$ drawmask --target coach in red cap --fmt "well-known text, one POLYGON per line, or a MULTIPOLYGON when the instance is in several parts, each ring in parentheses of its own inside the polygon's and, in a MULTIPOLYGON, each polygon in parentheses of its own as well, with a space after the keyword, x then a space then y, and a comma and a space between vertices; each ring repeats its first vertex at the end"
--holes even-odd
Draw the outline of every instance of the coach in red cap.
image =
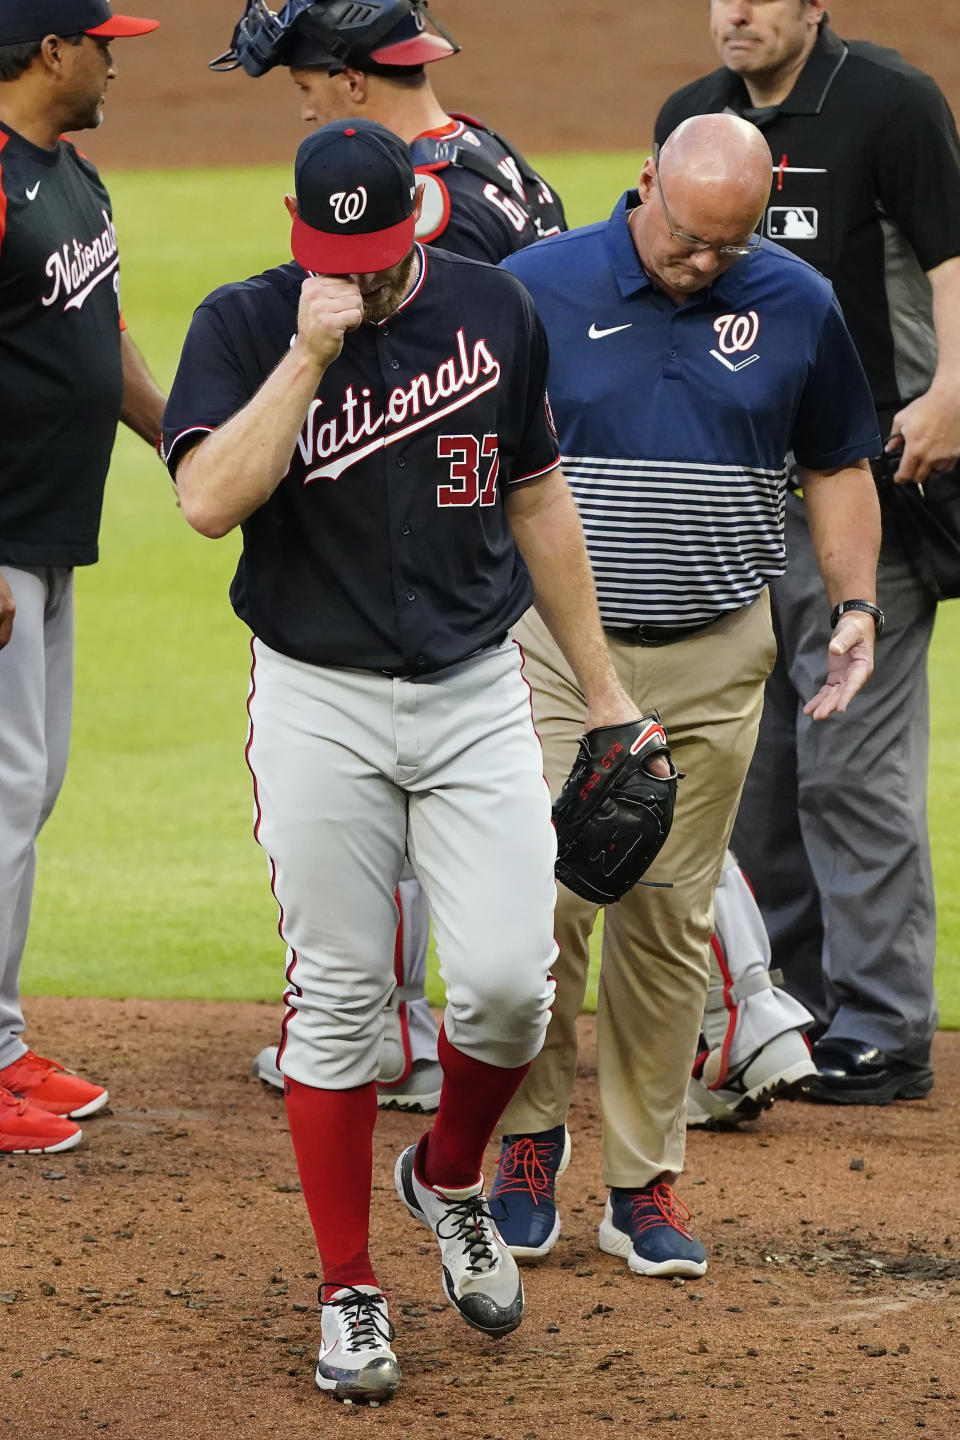
POLYGON ((86 34, 109 39, 135 36, 148 33, 158 28, 159 21, 113 14, 107 0, 4 0, 0 13, 0 48, 38 43, 49 35, 75 37, 86 34))
POLYGON ((105 0, 0 0, 0 717, 0 1154, 47 1153, 75 1147, 83 1134, 77 1122, 103 1108, 108 1092, 26 1048, 18 975, 30 917, 36 838, 58 795, 66 764, 72 705, 72 579, 74 566, 95 562, 104 485, 119 417, 152 443, 158 435, 163 399, 122 327, 118 301, 118 250, 109 197, 93 165, 62 134, 100 125, 107 84, 116 74, 108 45, 113 38, 148 33, 158 22, 113 14, 105 0))

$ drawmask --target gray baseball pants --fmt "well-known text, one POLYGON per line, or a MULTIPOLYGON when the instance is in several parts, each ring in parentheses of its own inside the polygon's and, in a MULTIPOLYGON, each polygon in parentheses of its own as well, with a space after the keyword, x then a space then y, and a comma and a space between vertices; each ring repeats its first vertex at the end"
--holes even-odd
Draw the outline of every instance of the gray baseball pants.
POLYGON ((400 680, 378 672, 319 667, 288 658, 254 640, 248 760, 255 784, 255 833, 269 858, 282 935, 288 947, 281 1071, 303 1084, 330 1089, 351 1089, 378 1078, 384 1006, 394 986, 395 890, 407 857, 428 898, 447 997, 444 1025, 451 1044, 480 1061, 511 1069, 526 1063, 541 1049, 554 989, 550 968, 557 954, 553 935, 555 839, 542 760, 518 646, 509 639, 435 675, 400 680))
POLYGON ((24 1022, 19 993, 19 978, 32 904, 36 856, 35 839, 52 810, 64 777, 68 753, 72 705, 73 667, 73 570, 65 567, 17 568, 4 565, 1 570, 14 595, 16 610, 12 638, 0 652, 0 1070, 21 1057, 27 1048, 21 1038, 24 1022))
POLYGON ((790 494, 786 514, 787 573, 770 585, 779 657, 767 684, 757 747, 743 793, 732 846, 756 893, 771 941, 774 966, 783 970, 787 990, 808 1007, 829 1036, 861 1040, 909 1063, 926 1063, 937 1019, 933 980, 936 922, 926 807, 929 723, 927 656, 936 604, 917 582, 894 536, 885 539, 878 569, 878 602, 887 617, 872 678, 845 714, 816 723, 802 715, 802 705, 821 685, 830 633, 829 609, 810 540, 802 501, 790 494))

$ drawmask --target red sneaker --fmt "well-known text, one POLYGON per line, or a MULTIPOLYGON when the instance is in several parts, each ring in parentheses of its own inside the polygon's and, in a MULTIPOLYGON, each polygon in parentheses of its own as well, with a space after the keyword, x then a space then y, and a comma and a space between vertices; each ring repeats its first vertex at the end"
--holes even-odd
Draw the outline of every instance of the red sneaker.
POLYGON ((71 1149, 82 1140, 82 1130, 67 1119, 54 1115, 0 1086, 0 1154, 46 1154, 71 1149))
POLYGON ((90 1115, 100 1110, 108 1101, 108 1091, 68 1071, 59 1063, 37 1055, 28 1050, 22 1057, 0 1071, 0 1086, 28 1100, 31 1105, 54 1115, 75 1119, 90 1115))

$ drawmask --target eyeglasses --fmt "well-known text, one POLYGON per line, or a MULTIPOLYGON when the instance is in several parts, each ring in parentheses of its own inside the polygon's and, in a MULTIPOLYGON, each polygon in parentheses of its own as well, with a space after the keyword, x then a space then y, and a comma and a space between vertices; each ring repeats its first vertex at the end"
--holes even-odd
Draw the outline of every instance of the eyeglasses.
POLYGON ((704 252, 712 250, 719 256, 725 258, 742 258, 750 255, 761 247, 762 239, 760 233, 754 233, 746 243, 741 245, 714 244, 673 228, 663 192, 659 169, 659 161, 660 145, 655 143, 653 154, 657 187, 664 214, 669 235, 690 248, 692 252, 704 252))

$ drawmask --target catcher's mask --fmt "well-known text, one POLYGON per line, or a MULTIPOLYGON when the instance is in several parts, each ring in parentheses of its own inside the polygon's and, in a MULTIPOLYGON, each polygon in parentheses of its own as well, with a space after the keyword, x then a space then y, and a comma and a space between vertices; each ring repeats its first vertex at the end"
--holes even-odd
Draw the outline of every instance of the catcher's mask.
POLYGON ((422 65, 457 53, 459 47, 429 12, 427 0, 288 0, 277 12, 270 9, 265 0, 247 0, 246 10, 235 29, 229 50, 208 63, 211 70, 224 71, 242 67, 250 76, 258 77, 277 65, 326 68, 333 75, 348 66, 372 73, 400 74, 418 70, 422 65), (439 34, 426 31, 428 21, 439 34))

